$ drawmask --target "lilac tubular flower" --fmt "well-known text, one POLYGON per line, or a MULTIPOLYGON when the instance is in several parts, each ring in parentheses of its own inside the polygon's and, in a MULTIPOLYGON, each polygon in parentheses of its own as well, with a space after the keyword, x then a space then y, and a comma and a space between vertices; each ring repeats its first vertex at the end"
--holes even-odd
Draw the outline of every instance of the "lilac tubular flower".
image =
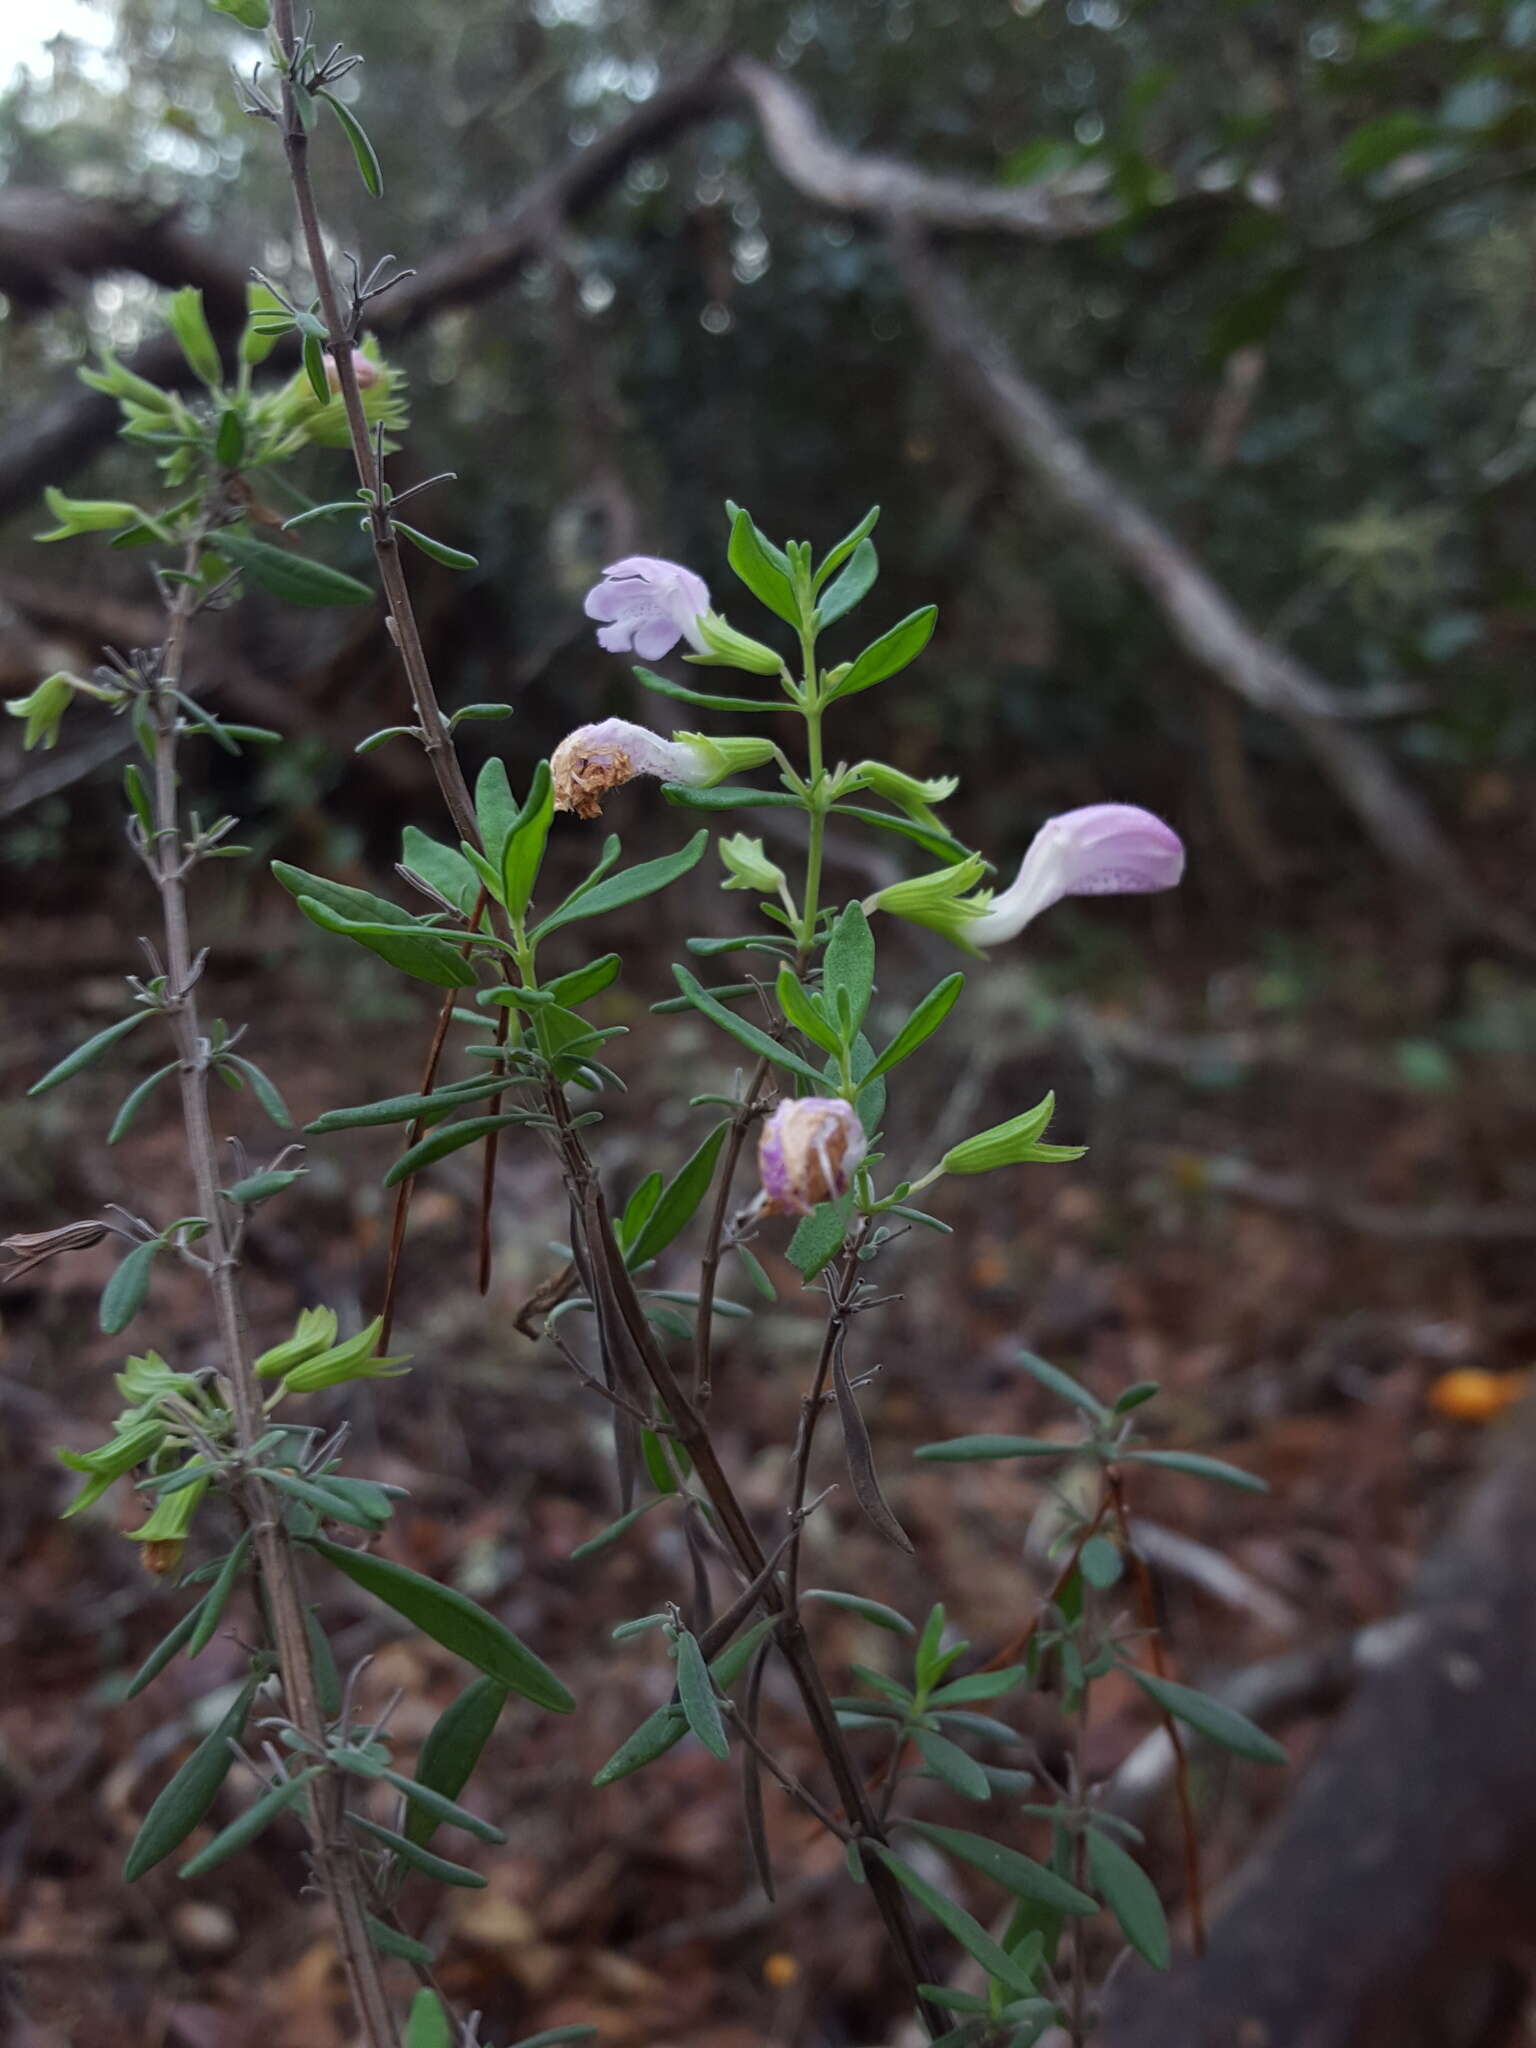
POLYGON ((632 651, 645 660, 656 660, 670 652, 684 638, 697 654, 709 652, 698 623, 709 607, 709 591, 703 580, 684 566, 658 558, 631 555, 609 566, 584 601, 585 615, 601 623, 597 637, 600 645, 610 652, 632 651))
POLYGON ((1185 850, 1179 837, 1165 822, 1139 806, 1100 804, 1080 808, 1049 819, 1032 841, 1014 882, 964 925, 965 941, 984 947, 1013 937, 1044 910, 1068 895, 1150 893, 1176 887, 1184 872, 1185 850))
POLYGON ((759 1142, 759 1167, 762 1186, 758 1213, 807 1215, 821 1202, 844 1195, 867 1150, 867 1139, 857 1115, 849 1102, 832 1098, 808 1097, 781 1102, 763 1128, 759 1142))

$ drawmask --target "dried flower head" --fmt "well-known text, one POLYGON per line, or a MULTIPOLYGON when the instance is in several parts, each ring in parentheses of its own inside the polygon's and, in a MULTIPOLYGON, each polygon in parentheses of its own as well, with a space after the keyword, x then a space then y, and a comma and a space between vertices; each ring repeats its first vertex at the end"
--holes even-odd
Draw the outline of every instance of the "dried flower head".
POLYGON ((819 1203, 844 1194, 867 1151, 867 1140, 857 1114, 848 1102, 831 1098, 808 1097, 782 1101, 765 1124, 759 1142, 759 1168, 762 1187, 761 1213, 807 1215, 819 1203))

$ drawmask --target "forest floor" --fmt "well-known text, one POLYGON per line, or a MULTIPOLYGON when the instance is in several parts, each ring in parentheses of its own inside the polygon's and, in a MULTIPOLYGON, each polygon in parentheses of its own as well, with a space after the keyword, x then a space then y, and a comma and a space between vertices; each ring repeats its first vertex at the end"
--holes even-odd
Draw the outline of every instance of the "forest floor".
MULTIPOLYGON (((911 1560, 882 1544, 841 1486, 808 1526, 809 1580, 877 1595, 920 1619, 934 1598, 985 1656, 1030 1620, 1046 1580, 1051 1486, 1025 1465, 914 1465, 914 1445, 961 1432, 1054 1433, 1070 1425, 1013 1361, 1027 1345, 1107 1395, 1156 1379, 1160 1440, 1226 1457, 1269 1482, 1261 1497, 1147 1471, 1133 1484, 1179 1676, 1214 1683, 1287 1653, 1324 1651, 1396 1609, 1504 1397, 1520 1392, 1536 1343, 1528 1260, 1536 1223, 1529 1011, 1517 983, 1476 977, 1445 1027, 1418 970, 1391 961, 1370 918, 1340 921, 1307 945, 1187 959, 1115 913, 1053 934, 1045 970, 1003 964, 978 979, 973 1020, 903 1090, 890 1149, 913 1161, 1058 1089, 1057 1137, 1091 1143, 1083 1164, 941 1183, 932 1205, 957 1234, 901 1239, 879 1271, 898 1298, 857 1327, 855 1369, 881 1368, 864 1397, 886 1488, 917 1549, 911 1560)), ((354 1468, 410 1489, 387 1541, 391 1553, 484 1599, 558 1670, 580 1702, 570 1721, 512 1703, 489 1749, 476 1796, 509 1842, 474 1852, 486 1889, 405 1893, 404 1919, 440 1949, 443 1986, 496 2043, 577 2019, 597 2023, 605 2048, 891 2041, 902 2019, 867 1897, 848 1884, 837 1845, 768 1802, 780 1895, 768 1906, 750 1874, 734 1775, 692 1742, 601 1794, 586 1781, 672 1684, 654 1635, 614 1645, 611 1626, 682 1593, 687 1553, 667 1511, 582 1563, 569 1556, 616 1512, 606 1422, 553 1350, 513 1329, 519 1305, 556 1268, 563 1221, 552 1167, 531 1143, 502 1148, 491 1293, 473 1290, 478 1167, 466 1152, 422 1180, 412 1215, 399 1333, 415 1364, 403 1381, 343 1390, 354 1468)), ((348 2039, 324 1916, 305 1898, 294 1832, 280 1827, 189 1895, 168 1864, 126 1889, 119 1866, 139 1818, 244 1658, 226 1636, 124 1705, 125 1680, 182 1608, 118 1532, 139 1517, 130 1500, 60 1523, 72 1483, 51 1452, 96 1442, 116 1410, 110 1375, 128 1342, 99 1336, 94 1303, 112 1258, 106 1245, 44 1268, 0 1297, 0 1661, 0 2031, 30 2048, 337 2048, 348 2039)), ((123 1065, 28 1104, 22 1088, 68 1045, 114 1015, 132 913, 107 901, 69 922, 20 912, 7 920, 0 1230, 47 1228, 119 1202, 167 1216, 186 1209, 168 1099, 111 1153, 96 1141, 127 1085, 123 1065)), ((433 1008, 328 946, 265 895, 258 915, 233 905, 212 925, 219 1007, 257 1021, 247 1048, 276 1079, 298 1119, 413 1086, 433 1008)), ((248 1284, 257 1333, 270 1342, 314 1301, 360 1318, 377 1308, 388 1223, 388 1131, 315 1141, 307 1179, 254 1230, 248 1284)), ((801 1290, 773 1227, 756 1244, 780 1300, 722 1328, 718 1433, 750 1506, 773 1525, 822 1300, 801 1290)), ((364 1696, 402 1694, 390 1725, 406 1758, 465 1676, 445 1652, 324 1587, 348 1659, 372 1652, 364 1696)), ((1288 1773, 1202 1766, 1195 1783, 1207 1885, 1217 1890, 1287 1794, 1288 1773)), ((622 1068, 683 1079, 676 1096, 729 1081, 723 1047, 692 1017, 654 1017, 619 985, 604 1020, 633 1025, 622 1068)), ((672 1165, 698 1140, 704 1114, 637 1090, 596 1136, 622 1193, 659 1145, 672 1165)), ((186 1365, 208 1355, 199 1280, 166 1265, 130 1338, 186 1365)), ((1095 1690, 1088 1759, 1096 1776, 1112 1775, 1152 1726, 1141 1694, 1111 1679, 1095 1690)), ((815 1637, 833 1670, 898 1656, 900 1641, 825 1607, 815 1637)), ((1166 1787, 1142 1815, 1165 1899, 1180 1905, 1179 1840, 1166 1787)), ((767 1723, 787 1762, 814 1780, 815 1764, 777 1679, 767 1723)), ((950 963, 905 940, 892 946, 892 980, 918 991, 950 963)), ((1317 1713, 1281 1729, 1298 1773, 1327 1722, 1317 1713)), ((662 993, 665 962, 640 957, 634 987, 662 993)), ((843 1477, 829 1431, 815 1483, 843 1477)))

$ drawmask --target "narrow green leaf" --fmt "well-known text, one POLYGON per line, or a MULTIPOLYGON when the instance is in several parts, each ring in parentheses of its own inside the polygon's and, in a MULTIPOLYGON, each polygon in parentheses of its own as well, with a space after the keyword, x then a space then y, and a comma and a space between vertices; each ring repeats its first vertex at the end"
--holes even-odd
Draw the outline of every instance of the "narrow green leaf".
POLYGON ((479 567, 478 557, 454 547, 396 518, 391 519, 394 530, 406 536, 418 550, 443 566, 462 571, 479 567))
POLYGON ((937 608, 930 604, 909 615, 863 650, 831 695, 835 699, 859 692, 898 672, 916 658, 926 646, 932 634, 937 616, 937 608))
POLYGON ((818 624, 823 629, 837 621, 862 601, 876 581, 879 567, 877 553, 872 543, 867 538, 858 544, 842 572, 817 601, 818 624))
POLYGON ((1028 1676, 1027 1668, 1021 1664, 993 1671, 979 1671, 949 1682, 933 1692, 929 1704, 935 1706, 954 1706, 1002 1697, 1015 1688, 1028 1676))
POLYGON ((636 1728, 592 1778, 594 1788, 605 1787, 646 1767, 681 1741, 688 1728, 687 1718, 679 1704, 670 1703, 658 1709, 636 1728))
POLYGON ((708 812, 736 811, 741 809, 770 807, 804 809, 804 801, 797 795, 786 790, 760 789, 748 785, 724 784, 701 788, 685 784, 667 782, 662 784, 662 794, 666 801, 679 807, 708 812))
POLYGON ((381 196, 383 188, 382 171, 377 154, 364 128, 351 109, 329 91, 320 88, 315 95, 329 105, 352 149, 362 179, 368 192, 376 198, 381 196))
POLYGON ((358 921, 333 911, 328 904, 302 893, 297 898, 298 907, 309 920, 325 930, 351 939, 405 973, 439 988, 473 987, 475 974, 453 942, 416 926, 415 921, 390 918, 379 923, 358 921))
POLYGON ((220 1191, 225 1198, 241 1206, 250 1207, 267 1200, 285 1191, 301 1178, 306 1169, 290 1169, 264 1172, 247 1177, 220 1191))
POLYGON ((719 1152, 730 1124, 723 1121, 712 1130, 659 1196, 626 1256, 626 1264, 633 1270, 655 1257, 682 1232, 698 1208, 710 1186, 719 1152))
POLYGON ((880 516, 880 508, 876 505, 830 550, 816 569, 813 579, 813 589, 820 590, 826 582, 872 532, 880 516))
POLYGON ((569 1009, 577 1007, 605 989, 618 977, 622 965, 621 956, 610 952, 548 983, 547 993, 556 1004, 569 1009))
POLYGON ((100 1296, 99 1325, 103 1333, 116 1335, 126 1328, 143 1306, 148 1290, 151 1268, 155 1257, 163 1248, 161 1240, 155 1239, 134 1246, 119 1263, 100 1296))
POLYGON ((1260 1494, 1269 1492, 1268 1483, 1258 1476, 1220 1460, 1192 1452, 1133 1449, 1119 1454, 1124 1461, 1173 1471, 1227 1485, 1237 1490, 1260 1494))
POLYGON ((535 1112, 517 1111, 467 1118, 438 1129, 409 1148, 392 1164, 383 1179, 383 1186, 392 1187, 446 1156, 499 1130, 528 1123, 535 1112))
POLYGON ((901 1824, 978 1870, 1017 1897, 1072 1915, 1090 1915, 1098 1910, 1096 1900, 1039 1863, 1010 1848, 971 1832, 910 1820, 901 1824))
POLYGON ((869 1840, 862 1844, 865 1853, 875 1853, 904 1886, 990 1975, 1022 1996, 1030 1996, 1035 1988, 1032 1978, 1020 1968, 967 1911, 941 1893, 885 1844, 869 1840))
POLYGON ((304 330, 302 342, 302 364, 313 394, 318 403, 324 406, 329 404, 331 396, 327 374, 327 360, 325 344, 319 333, 304 330))
POLYGON ((866 1081, 880 1077, 910 1056, 942 1023, 953 1007, 965 985, 965 976, 957 971, 946 977, 923 997, 884 1052, 880 1054, 866 1077, 866 1081))
POLYGON ((215 1801, 235 1758, 232 1744, 240 1738, 260 1680, 254 1677, 247 1680, 229 1709, 173 1776, 154 1801, 135 1835, 123 1867, 124 1880, 131 1883, 172 1853, 198 1825, 215 1801))
MULTIPOLYGON (((416 1767, 416 1781, 455 1801, 467 1784, 496 1725, 509 1692, 501 1681, 483 1675, 472 1682, 441 1714, 423 1743, 416 1767)), ((425 1846, 435 1831, 437 1821, 421 1807, 410 1807, 403 1828, 411 1841, 425 1846)))
POLYGON ((738 577, 767 608, 787 623, 798 628, 800 611, 794 588, 787 574, 770 555, 768 545, 747 512, 739 509, 734 513, 727 559, 738 577))
POLYGON ((553 795, 549 762, 541 761, 537 766, 527 800, 509 832, 502 856, 503 903, 514 918, 521 921, 527 909, 542 861, 553 814, 553 795))
POLYGON ((292 1120, 281 1094, 266 1074, 251 1061, 237 1054, 230 1053, 219 1055, 219 1064, 236 1068, 249 1083, 258 1102, 272 1123, 281 1129, 292 1129, 292 1120))
POLYGON ((1096 1423, 1102 1424, 1108 1420, 1108 1410, 1084 1387, 1070 1375, 1031 1352, 1021 1351, 1017 1356, 1017 1363, 1040 1384, 1063 1400, 1076 1407, 1096 1423))
POLYGON ((128 1131, 144 1104, 160 1081, 177 1070, 179 1063, 173 1061, 153 1072, 137 1085, 124 1100, 108 1133, 107 1141, 109 1145, 117 1143, 128 1131))
POLYGON ((249 1553, 252 1533, 247 1529, 242 1533, 224 1561, 204 1600, 199 1604, 195 1624, 187 1643, 186 1655, 190 1661, 199 1656, 213 1636, 236 1581, 249 1553))
POLYGON ((413 825, 407 825, 402 836, 402 865, 427 883, 444 899, 468 917, 472 911, 479 891, 479 882, 468 861, 456 848, 445 845, 413 825))
POLYGON ((327 565, 272 546, 231 529, 222 529, 217 536, 217 549, 231 561, 252 584, 288 602, 306 606, 362 605, 373 601, 375 593, 369 585, 327 565))
POLYGON ((1148 1673, 1129 1663, 1122 1663, 1122 1669, 1164 1710, 1196 1730, 1215 1745, 1254 1762, 1278 1765, 1289 1762, 1283 1746, 1235 1709, 1188 1686, 1148 1673))
POLYGON ((913 1730, 913 1741, 931 1772, 955 1792, 973 1801, 987 1801, 991 1795, 991 1785, 986 1773, 967 1752, 945 1737, 922 1728, 913 1730))
MULTIPOLYGON (((659 1494, 625 1513, 574 1549, 570 1554, 569 1562, 578 1562, 599 1552, 618 1540, 632 1527, 658 1505, 666 1494, 659 1494)), ((676 1489, 668 1488, 669 1493, 676 1489)))
POLYGON ((146 1008, 106 1028, 76 1048, 28 1089, 28 1097, 35 1097, 65 1082, 97 1058, 112 1045, 143 1023, 153 1013, 146 1008))
POLYGON ((169 322, 186 359, 198 378, 216 393, 222 383, 222 368, 219 352, 205 315, 202 292, 195 287, 187 286, 174 293, 166 309, 169 322))
POLYGON ((708 845, 709 832, 703 828, 679 851, 610 876, 595 886, 576 891, 532 933, 533 940, 537 943, 554 931, 578 919, 606 914, 665 888, 695 867, 708 845))
MULTIPOLYGON (((393 1786, 407 1801, 428 1813, 437 1823, 455 1826, 484 1842, 494 1845, 504 1844, 507 1839, 504 1831, 419 1780, 409 1778, 391 1768, 375 1766, 364 1775, 372 1775, 393 1786)), ((350 1765, 346 1756, 339 1759, 345 1767, 355 1767, 356 1757, 354 1752, 350 1765)))
POLYGON ((776 998, 787 1023, 828 1054, 837 1055, 842 1047, 842 1037, 837 1028, 818 1012, 788 963, 781 963, 775 989, 776 998))
POLYGON ((714 1688, 697 1640, 690 1631, 679 1631, 676 1644, 679 1698, 689 1727, 709 1751, 722 1761, 729 1757, 729 1745, 714 1688))
POLYGON ((751 1285, 762 1298, 770 1302, 777 1301, 777 1291, 771 1279, 754 1253, 745 1244, 735 1243, 731 1247, 742 1266, 751 1285))
POLYGON ((977 1434, 920 1445, 914 1454, 918 1460, 926 1462, 970 1462, 1016 1458, 1059 1458, 1079 1454, 1082 1448, 1080 1444, 1025 1437, 977 1434))
POLYGON ((190 1639, 196 1629, 207 1600, 206 1595, 185 1613, 149 1654, 130 1680, 123 1693, 124 1700, 131 1699, 148 1686, 166 1667, 190 1639))
POLYGON ((372 1914, 364 1914, 370 1944, 381 1953, 413 1964, 420 1968, 430 1968, 436 1961, 435 1952, 426 1944, 413 1939, 372 1914))
POLYGON ((1166 1970, 1171 1962, 1171 1945, 1165 1915, 1153 1885, 1134 1859, 1107 1835, 1092 1827, 1087 1834, 1087 1855, 1090 1875, 1132 1947, 1155 1969, 1166 1970))
POLYGON ((673 972, 681 990, 694 1007, 723 1030, 759 1056, 811 1083, 814 1090, 819 1093, 823 1085, 823 1076, 816 1068, 745 1020, 737 1017, 705 991, 695 977, 679 964, 674 963, 673 972))
POLYGON ((861 904, 856 901, 847 906, 834 924, 824 955, 823 985, 828 991, 844 990, 848 996, 855 1031, 863 1025, 873 990, 875 966, 875 945, 868 921, 861 904))
POLYGON ((304 1127, 306 1134, 325 1134, 352 1129, 412 1122, 420 1116, 436 1112, 446 1113, 451 1109, 505 1092, 507 1085, 504 1075, 452 1084, 428 1094, 415 1093, 326 1112, 304 1127))
POLYGON ((514 2044, 511 2048, 559 2048, 559 2044, 586 2042, 598 2039, 598 2030, 595 2026, 581 2023, 574 2023, 545 2030, 514 2044))
POLYGON ((785 708, 782 700, 760 699, 703 692, 674 682, 644 667, 637 666, 631 671, 645 687, 671 698, 703 708, 759 714, 777 712, 785 708))
POLYGON ((278 1490, 314 1509, 320 1515, 361 1529, 375 1535, 387 1518, 361 1506, 336 1490, 306 1477, 269 1466, 260 1466, 259 1472, 262 1479, 278 1490))
POLYGON ((518 817, 519 807, 512 794, 505 764, 499 756, 491 756, 483 766, 477 779, 475 790, 476 819, 484 854, 499 875, 506 839, 518 817))
POLYGON ((437 1995, 431 1988, 423 1986, 415 1994, 407 2021, 404 2048, 452 2048, 452 2028, 448 2014, 437 1995))
POLYGON ((867 1597, 831 1589, 806 1589, 801 1596, 802 1600, 817 1600, 855 1614, 887 1631, 911 1638, 916 1632, 912 1623, 896 1609, 867 1597))
POLYGON ((245 436, 240 414, 233 408, 228 408, 222 414, 216 436, 215 452, 218 463, 226 469, 237 469, 244 452, 245 436))
POLYGON ((547 1667, 501 1623, 455 1589, 445 1587, 390 1560, 363 1551, 348 1549, 316 1536, 310 1545, 363 1589, 397 1611, 438 1642, 508 1688, 551 1711, 572 1712, 575 1703, 567 1690, 547 1667))
POLYGON ((351 1811, 346 1816, 350 1824, 391 1850, 401 1861, 420 1873, 446 1885, 464 1888, 484 1888, 488 1880, 481 1874, 435 1854, 409 1838, 374 1822, 357 1812, 351 1811))

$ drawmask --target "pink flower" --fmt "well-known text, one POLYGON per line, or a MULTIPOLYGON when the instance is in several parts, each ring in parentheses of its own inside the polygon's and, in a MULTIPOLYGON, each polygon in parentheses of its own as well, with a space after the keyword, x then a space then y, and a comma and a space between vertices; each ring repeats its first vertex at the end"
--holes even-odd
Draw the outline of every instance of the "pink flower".
MULTIPOLYGON (((376 384, 383 374, 379 366, 360 349, 354 348, 351 352, 351 363, 359 390, 367 390, 376 384)), ((333 394, 340 391, 340 376, 334 359, 327 353, 325 365, 327 385, 333 394)))
POLYGON ((1179 836, 1162 820, 1139 806, 1098 803, 1048 819, 1032 841, 1013 884, 963 923, 961 934, 970 945, 986 946, 1014 937, 1030 920, 1068 895, 1147 893, 1173 888, 1182 879, 1186 854, 1179 836))
POLYGON ((709 591, 702 579, 682 565, 656 558, 632 555, 607 567, 602 580, 587 595, 583 607, 587 617, 603 622, 597 635, 600 645, 612 652, 633 651, 646 661, 666 655, 683 638, 699 654, 708 651, 697 622, 709 607, 709 591))
POLYGON ((763 1128, 759 1142, 759 1167, 762 1186, 760 1213, 806 1215, 819 1203, 844 1194, 867 1151, 867 1139, 853 1106, 840 1099, 808 1097, 781 1101, 763 1128))

